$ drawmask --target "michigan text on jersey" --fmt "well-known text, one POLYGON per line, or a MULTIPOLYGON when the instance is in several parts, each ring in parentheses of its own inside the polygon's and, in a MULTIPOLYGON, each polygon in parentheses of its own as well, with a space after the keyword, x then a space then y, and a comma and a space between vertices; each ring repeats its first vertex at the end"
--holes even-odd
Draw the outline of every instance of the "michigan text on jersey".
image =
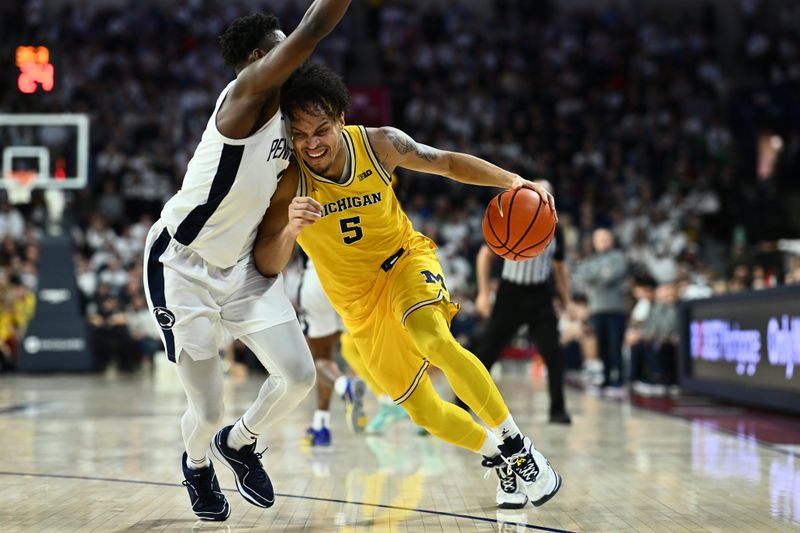
POLYGON ((330 202, 323 205, 323 217, 333 213, 342 212, 354 208, 367 206, 378 203, 382 201, 382 196, 381 192, 377 192, 358 196, 350 196, 341 198, 335 202, 330 202))

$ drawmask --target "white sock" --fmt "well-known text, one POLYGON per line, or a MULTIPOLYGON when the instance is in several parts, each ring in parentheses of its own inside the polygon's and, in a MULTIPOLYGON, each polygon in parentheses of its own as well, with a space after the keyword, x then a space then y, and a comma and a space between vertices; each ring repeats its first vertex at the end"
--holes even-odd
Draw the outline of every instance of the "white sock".
POLYGON ((346 376, 340 376, 335 380, 333 388, 335 393, 340 397, 344 395, 347 389, 348 379, 346 376))
POLYGON ((257 440, 258 435, 245 426, 242 418, 240 418, 234 425, 227 438, 227 445, 235 450, 238 450, 245 446, 253 444, 257 440))
POLYGON ((205 468, 211 465, 209 458, 206 454, 201 460, 197 460, 189 457, 187 453, 186 465, 188 468, 193 470, 205 468))
POLYGON ((313 417, 312 426, 311 426, 313 430, 318 431, 322 429, 323 427, 328 428, 330 424, 330 412, 325 410, 321 410, 317 409, 319 410, 315 410, 313 417))
POLYGON ((514 421, 510 413, 507 418, 498 426, 492 428, 492 430, 497 437, 502 441, 506 441, 508 439, 512 439, 521 434, 519 429, 514 421))
POLYGON ((483 444, 477 453, 481 454, 483 456, 492 458, 500 454, 500 450, 498 446, 502 443, 498 438, 493 432, 486 428, 486 438, 483 444))

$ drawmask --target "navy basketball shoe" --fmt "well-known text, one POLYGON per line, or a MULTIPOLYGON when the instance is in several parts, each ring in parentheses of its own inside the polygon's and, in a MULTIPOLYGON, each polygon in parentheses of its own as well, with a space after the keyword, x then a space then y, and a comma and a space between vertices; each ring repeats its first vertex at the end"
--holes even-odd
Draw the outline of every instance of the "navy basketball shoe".
POLYGON ((272 506, 274 502, 274 493, 272 484, 260 461, 262 454, 255 452, 256 443, 245 446, 239 450, 235 450, 227 445, 227 438, 233 426, 229 425, 221 429, 212 439, 211 448, 213 455, 234 472, 237 488, 241 495, 249 502, 258 507, 267 508, 272 506))
POLYGON ((319 430, 316 430, 311 427, 306 430, 305 441, 309 446, 329 446, 332 444, 332 440, 329 428, 323 427, 319 430))
POLYGON ((189 469, 186 464, 187 460, 187 455, 185 451, 182 457, 182 465, 185 480, 181 483, 188 489, 192 510, 200 520, 215 521, 225 521, 230 515, 230 508, 226 498, 222 493, 212 464, 207 467, 199 469, 189 469))

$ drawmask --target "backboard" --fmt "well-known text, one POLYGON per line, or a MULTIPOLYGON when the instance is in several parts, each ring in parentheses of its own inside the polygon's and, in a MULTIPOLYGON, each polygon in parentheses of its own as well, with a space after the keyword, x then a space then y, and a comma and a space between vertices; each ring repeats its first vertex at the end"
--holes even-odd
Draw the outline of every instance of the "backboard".
POLYGON ((56 189, 79 189, 86 186, 88 179, 89 149, 89 117, 83 114, 0 114, 0 153, 2 169, 0 176, 0 187, 8 188, 8 178, 13 172, 26 171, 37 173, 35 188, 56 189))

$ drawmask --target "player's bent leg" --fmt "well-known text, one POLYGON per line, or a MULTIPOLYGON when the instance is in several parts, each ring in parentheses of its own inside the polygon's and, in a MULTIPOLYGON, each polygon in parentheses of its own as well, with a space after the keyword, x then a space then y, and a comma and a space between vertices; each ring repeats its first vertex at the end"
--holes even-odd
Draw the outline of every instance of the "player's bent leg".
POLYGON ((185 478, 183 484, 187 488, 193 513, 202 520, 222 521, 230 516, 230 507, 220 488, 213 465, 207 457, 208 441, 221 424, 224 412, 223 397, 223 376, 219 359, 215 356, 208 359, 196 361, 187 352, 183 351, 179 354, 176 366, 177 373, 186 393, 189 406, 180 422, 186 450, 182 457, 182 470, 185 478))
POLYGON ((243 336, 241 340, 251 349, 270 375, 263 385, 256 400, 242 417, 247 426, 258 433, 274 424, 289 414, 307 395, 314 387, 316 376, 314 362, 297 320, 292 320, 255 333, 243 336))
POLYGON ((413 421, 433 434, 445 441, 478 453, 483 456, 482 466, 493 469, 499 478, 496 494, 496 504, 501 508, 523 508, 528 502, 528 497, 522 484, 508 466, 500 454, 499 447, 500 442, 495 435, 479 424, 464 410, 453 404, 444 401, 440 398, 426 375, 411 395, 401 405, 407 410, 413 421))
MULTIPOLYGON (((363 401, 366 390, 366 385, 363 379, 357 375, 353 377, 346 376, 333 359, 333 353, 341 335, 338 331, 337 334, 318 339, 308 339, 318 373, 318 410, 315 414, 315 419, 324 412, 325 420, 323 433, 327 433, 328 445, 330 442, 329 427, 329 410, 332 391, 344 401, 346 410, 346 422, 350 430, 355 433, 359 433, 363 431, 366 424, 366 417, 363 405, 363 401), (325 394, 324 401, 320 400, 321 394, 325 394), (321 389, 320 384, 325 384, 321 389)), ((313 440, 315 428, 312 424, 312 429, 309 434, 313 440)), ((317 424, 316 419, 313 424, 317 424)))
POLYGON ((241 340, 252 350, 270 374, 252 405, 234 425, 223 428, 212 438, 212 450, 215 456, 233 471, 239 493, 249 502, 260 507, 269 507, 275 502, 272 484, 261 463, 262 454, 255 451, 257 438, 263 431, 290 413, 313 388, 315 380, 314 363, 298 323, 295 319, 252 334, 243 336, 241 340))
POLYGON ((416 388, 411 395, 400 404, 406 411, 414 423, 426 429, 433 435, 447 442, 474 452, 480 451, 487 438, 487 431, 480 425, 465 411, 452 404, 442 400, 434 388, 428 376, 425 373, 416 388))
POLYGON ((316 337, 307 337, 308 345, 314 360, 317 373, 316 389, 317 399, 317 407, 313 415, 312 421, 304 437, 304 441, 311 446, 327 446, 331 444, 330 421, 330 404, 334 386, 337 380, 343 379, 346 383, 346 379, 333 359, 333 354, 341 333, 337 331, 332 334, 316 337))
POLYGON ((222 425, 224 412, 223 393, 224 378, 219 359, 216 355, 208 359, 196 360, 184 350, 179 355, 176 367, 177 373, 187 396, 188 407, 181 421, 181 428, 189 461, 199 466, 206 466, 208 445, 210 438, 222 425))
POLYGON ((321 337, 307 338, 308 345, 314 361, 317 372, 317 382, 316 386, 318 396, 317 401, 319 409, 329 410, 330 399, 334 384, 338 378, 344 376, 333 359, 333 355, 336 345, 339 342, 340 332, 335 333, 321 337))
POLYGON ((407 317, 405 324, 407 331, 418 349, 436 366, 442 370, 457 396, 467 404, 480 419, 490 427, 495 427, 508 417, 509 411, 500 393, 483 363, 473 354, 461 346, 451 333, 449 327, 449 310, 445 309, 446 304, 438 303, 417 309, 407 317))
POLYGON ((442 369, 456 394, 487 424, 502 443, 499 448, 510 469, 518 476, 532 504, 536 506, 543 505, 557 493, 561 485, 561 478, 546 459, 533 445, 532 440, 520 433, 499 392, 483 364, 473 354, 459 345, 449 330, 448 312, 442 303, 421 307, 407 317, 405 325, 417 348, 428 357, 433 364, 442 369))

